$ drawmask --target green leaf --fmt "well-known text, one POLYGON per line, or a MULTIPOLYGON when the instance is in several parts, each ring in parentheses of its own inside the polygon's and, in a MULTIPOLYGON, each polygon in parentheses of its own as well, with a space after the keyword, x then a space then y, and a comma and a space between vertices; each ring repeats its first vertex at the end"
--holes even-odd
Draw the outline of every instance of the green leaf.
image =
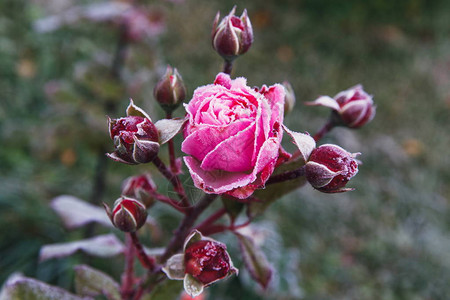
POLYGON ((183 281, 184 289, 188 295, 189 294, 192 297, 196 297, 202 293, 204 288, 204 284, 199 281, 189 274, 186 274, 183 281))
POLYGON ((267 288, 273 273, 272 267, 268 261, 263 251, 256 245, 251 237, 235 232, 235 233, 238 238, 240 243, 240 247, 244 263, 250 274, 253 279, 260 284, 263 288, 267 288))
POLYGON ((4 285, 0 294, 0 300, 87 300, 93 298, 88 298, 76 296, 61 288, 49 285, 35 279, 25 277, 19 274, 13 274, 8 279, 4 285))
POLYGON ((155 125, 158 131, 160 140, 159 141, 160 144, 164 144, 173 138, 181 129, 184 124, 188 119, 186 118, 181 119, 177 118, 173 119, 163 119, 156 122, 155 125))
POLYGON ((183 285, 181 281, 169 280, 167 280, 162 283, 157 285, 151 293, 149 294, 144 295, 141 299, 142 300, 162 300, 177 299, 181 292, 183 288, 183 285))
POLYGON ((75 267, 75 287, 77 294, 84 296, 88 296, 93 297, 101 295, 107 296, 106 297, 111 300, 120 300, 121 298, 119 290, 119 284, 112 278, 108 275, 87 265, 79 265, 75 267))

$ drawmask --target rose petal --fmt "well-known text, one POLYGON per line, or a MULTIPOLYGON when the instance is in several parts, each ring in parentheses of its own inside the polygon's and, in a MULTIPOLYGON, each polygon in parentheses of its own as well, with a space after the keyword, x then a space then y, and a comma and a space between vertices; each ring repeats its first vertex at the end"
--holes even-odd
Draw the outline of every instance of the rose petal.
POLYGON ((252 170, 252 165, 253 143, 255 132, 255 124, 249 126, 244 130, 240 131, 239 133, 224 140, 212 151, 205 156, 200 167, 207 171, 210 171, 218 169, 230 172, 242 172, 252 170))
POLYGON ((239 122, 235 122, 227 126, 216 127, 206 126, 199 129, 186 137, 182 144, 181 150, 185 153, 194 156, 196 159, 201 160, 219 144, 230 137, 236 135, 241 131, 247 128, 251 123, 250 121, 243 121, 239 122))
POLYGON ((232 79, 231 81, 230 75, 220 72, 216 77, 214 83, 216 85, 220 85, 225 87, 228 89, 230 89, 232 84, 232 79))

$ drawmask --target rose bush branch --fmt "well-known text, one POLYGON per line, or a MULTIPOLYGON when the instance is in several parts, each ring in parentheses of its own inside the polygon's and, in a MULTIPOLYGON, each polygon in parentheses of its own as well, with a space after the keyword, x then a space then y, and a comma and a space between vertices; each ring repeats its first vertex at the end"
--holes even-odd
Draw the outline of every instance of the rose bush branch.
POLYGON ((143 266, 144 267, 150 271, 156 270, 155 269, 156 265, 155 264, 155 258, 147 255, 145 252, 143 247, 139 240, 138 236, 137 236, 136 232, 130 232, 129 234, 136 250, 137 254, 139 260, 143 266))
POLYGON ((190 203, 188 197, 187 197, 183 186, 178 176, 171 172, 167 167, 162 160, 159 159, 159 157, 155 157, 155 158, 152 162, 157 168, 160 173, 173 185, 175 191, 180 199, 181 205, 184 207, 189 207, 190 203))
POLYGON ((214 194, 205 194, 201 200, 192 207, 189 208, 184 218, 181 222, 177 229, 174 231, 173 236, 165 250, 164 254, 160 257, 159 261, 162 265, 168 258, 181 249, 185 239, 192 230, 194 224, 199 216, 215 199, 218 196, 214 194))
POLYGON ((134 246, 130 235, 125 235, 126 246, 125 251, 125 268, 124 273, 122 276, 122 284, 120 289, 121 295, 123 299, 129 299, 133 296, 134 270, 135 246, 134 246))

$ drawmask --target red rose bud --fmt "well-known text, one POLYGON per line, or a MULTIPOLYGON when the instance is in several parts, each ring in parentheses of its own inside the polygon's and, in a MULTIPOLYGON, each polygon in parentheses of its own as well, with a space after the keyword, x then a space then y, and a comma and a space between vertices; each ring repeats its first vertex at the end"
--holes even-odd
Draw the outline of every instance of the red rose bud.
POLYGON ((147 163, 152 161, 159 151, 158 132, 155 126, 148 117, 137 116, 129 116, 118 119, 108 119, 110 136, 113 139, 116 151, 107 155, 112 159, 123 163, 132 164, 147 163))
POLYGON ((253 41, 253 32, 251 23, 246 10, 242 13, 241 17, 234 16, 236 7, 233 7, 230 13, 219 22, 220 12, 217 13, 214 21, 212 33, 212 44, 214 49, 226 60, 232 60, 237 56, 243 54, 248 51, 253 41))
POLYGON ((155 201, 153 194, 157 189, 155 184, 149 174, 143 174, 143 175, 131 177, 125 180, 122 189, 122 195, 136 199, 143 203, 147 208, 153 205, 155 201))
POLYGON ((234 268, 232 265, 230 258, 226 250, 226 246, 222 243, 211 240, 200 240, 189 245, 185 250, 184 258, 185 266, 185 273, 189 274, 202 283, 206 285, 210 284, 229 275, 234 268))
POLYGON ((126 232, 133 232, 137 230, 142 227, 145 223, 147 218, 147 214, 146 207, 140 202, 135 199, 122 197, 117 199, 114 205, 112 212, 109 209, 105 204, 105 208, 114 226, 120 230, 126 232))
POLYGON ((182 103, 186 96, 186 89, 183 80, 181 76, 178 72, 176 68, 174 70, 171 66, 167 66, 166 72, 162 78, 158 82, 154 89, 154 96, 163 109, 167 112, 170 113, 178 107, 182 103))
POLYGON ((329 193, 335 193, 348 191, 353 189, 348 188, 344 188, 347 183, 358 171, 358 165, 354 157, 360 153, 351 154, 337 145, 325 144, 313 150, 305 167, 305 176, 309 183, 316 189, 322 192, 329 193))
POLYGON ((374 118, 376 111, 372 98, 372 96, 366 93, 361 85, 358 85, 347 90, 340 92, 333 98, 326 96, 322 96, 312 102, 306 104, 311 105, 324 106, 333 109, 334 113, 333 115, 336 125, 342 125, 351 128, 358 128, 368 123, 374 118))
POLYGON ((296 102, 296 99, 294 91, 291 84, 287 81, 284 81, 282 84, 285 90, 285 96, 284 109, 285 115, 291 112, 292 112, 296 102))

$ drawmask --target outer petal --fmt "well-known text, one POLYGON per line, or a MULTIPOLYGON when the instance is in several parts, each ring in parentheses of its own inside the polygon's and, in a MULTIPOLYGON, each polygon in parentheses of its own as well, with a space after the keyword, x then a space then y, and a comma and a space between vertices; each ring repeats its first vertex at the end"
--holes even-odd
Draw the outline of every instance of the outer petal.
POLYGON ((231 81, 230 75, 220 72, 216 77, 214 83, 214 85, 220 85, 227 88, 228 89, 230 89, 232 84, 232 79, 231 81))
POLYGON ((236 188, 244 186, 256 180, 256 176, 252 173, 248 174, 243 172, 227 172, 219 170, 209 172, 204 170, 200 166, 200 162, 192 157, 184 157, 184 161, 187 166, 192 177, 194 182, 194 184, 197 188, 201 189, 207 193, 212 193, 221 194, 236 188))

